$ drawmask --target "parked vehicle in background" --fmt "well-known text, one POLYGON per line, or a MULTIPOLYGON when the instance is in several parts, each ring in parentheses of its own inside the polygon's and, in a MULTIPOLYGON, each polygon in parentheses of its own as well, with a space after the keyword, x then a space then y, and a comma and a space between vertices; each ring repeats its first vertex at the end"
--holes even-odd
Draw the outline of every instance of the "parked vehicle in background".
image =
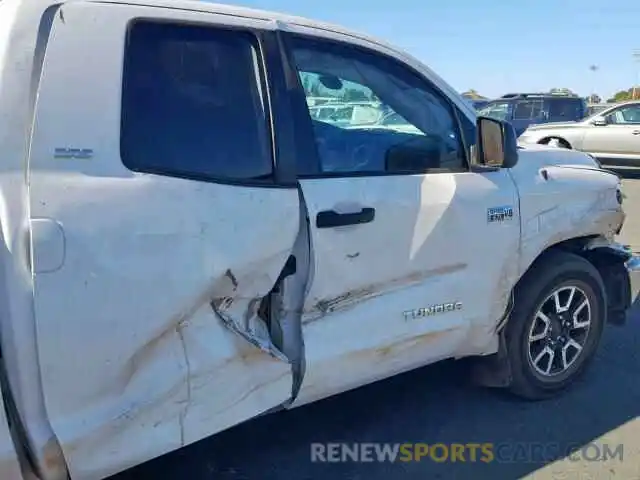
POLYGON ((479 118, 459 93, 419 60, 383 41, 340 27, 298 17, 202 1, 131 1, 0 0, 0 8, 0 414, 0 480, 20 480, 20 466, 40 480, 99 480, 272 411, 290 409, 445 359, 470 358, 474 379, 481 385, 506 388, 522 398, 539 400, 563 393, 588 370, 606 327, 623 324, 636 292, 640 259, 614 240, 625 221, 620 180, 582 152, 544 148, 518 148, 512 126, 493 118, 479 118), (360 120, 347 112, 343 123, 315 119, 315 102, 326 90, 341 98, 378 98, 387 115, 380 127, 353 128, 360 120))
POLYGON ((600 103, 596 104, 588 104, 587 109, 586 116, 588 117, 592 116, 609 108, 613 106, 615 104, 607 103, 600 103))
POLYGON ((314 96, 310 95, 306 100, 307 104, 309 107, 321 105, 328 103, 336 102, 335 101, 335 97, 330 97, 314 96))
POLYGON ((585 117, 587 109, 586 101, 578 96, 563 94, 539 93, 511 93, 491 101, 478 111, 478 115, 509 121, 514 127, 518 136, 530 125, 557 122, 577 121, 585 117))
POLYGON ((476 110, 485 106, 490 100, 488 99, 476 99, 468 97, 463 94, 463 98, 476 110))
POLYGON ((490 101, 491 100, 472 100, 472 104, 475 109, 480 109, 486 106, 490 101))
POLYGON ((608 106, 608 108, 579 122, 572 122, 531 126, 519 137, 520 145, 543 144, 562 148, 578 150, 589 153, 599 160, 602 165, 615 166, 629 166, 640 167, 640 101, 630 101, 608 106))
POLYGON ((308 107, 312 118, 318 120, 338 125, 346 125, 350 126, 361 125, 373 125, 380 121, 385 112, 381 108, 380 103, 374 102, 342 102, 334 100, 320 105, 308 107))

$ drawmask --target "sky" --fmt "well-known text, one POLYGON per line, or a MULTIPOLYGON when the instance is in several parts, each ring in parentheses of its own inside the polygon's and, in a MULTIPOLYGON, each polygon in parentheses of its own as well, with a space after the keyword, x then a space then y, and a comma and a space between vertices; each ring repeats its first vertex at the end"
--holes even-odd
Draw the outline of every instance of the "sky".
POLYGON ((568 88, 583 96, 596 92, 604 101, 616 92, 640 83, 640 59, 634 60, 633 51, 640 51, 640 0, 523 0, 519 1, 491 0, 487 2, 466 0, 216 0, 220 3, 229 3, 297 15, 330 22, 383 39, 412 54, 433 69, 460 92, 474 88, 483 96, 494 97, 511 92, 532 92, 547 91, 553 87, 568 88), (599 67, 595 73, 590 70, 591 64, 599 67))

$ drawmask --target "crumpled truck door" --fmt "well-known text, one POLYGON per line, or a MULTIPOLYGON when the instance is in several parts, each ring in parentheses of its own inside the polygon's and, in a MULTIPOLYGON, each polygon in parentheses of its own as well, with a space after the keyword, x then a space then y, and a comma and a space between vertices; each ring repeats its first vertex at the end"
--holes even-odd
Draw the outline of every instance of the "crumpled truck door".
POLYGON ((292 394, 291 363, 270 341, 268 327, 260 316, 261 300, 269 294, 287 261, 299 231, 299 202, 297 186, 268 183, 276 174, 270 171, 267 180, 240 177, 262 158, 272 167, 269 125, 265 118, 265 89, 258 85, 262 73, 252 28, 265 26, 261 21, 209 15, 207 28, 191 25, 201 19, 200 14, 156 8, 78 2, 63 6, 53 21, 44 59, 32 138, 30 180, 37 334, 44 398, 52 428, 63 452, 72 478, 102 478, 215 433, 287 402, 292 394), (190 89, 201 79, 188 76, 212 74, 218 92, 190 89), (217 55, 226 71, 207 63, 217 55), (235 176, 234 181, 220 181, 214 177, 235 176), (245 171, 232 162, 248 161, 245 171), (184 46, 193 40, 201 50, 184 46), (227 27, 235 22, 242 32, 227 27), (176 26, 167 28, 164 17, 176 26), (99 18, 100 36, 94 33, 99 18))

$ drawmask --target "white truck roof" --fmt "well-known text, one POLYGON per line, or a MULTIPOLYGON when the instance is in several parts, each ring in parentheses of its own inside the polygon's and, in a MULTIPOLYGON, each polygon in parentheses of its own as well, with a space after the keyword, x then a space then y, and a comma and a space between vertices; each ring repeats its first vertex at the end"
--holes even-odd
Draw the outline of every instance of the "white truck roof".
MULTIPOLYGON (((475 120, 475 110, 471 108, 460 94, 424 64, 411 55, 380 39, 333 24, 287 14, 238 6, 208 2, 197 0, 109 0, 101 3, 146 6, 243 17, 275 23, 278 29, 287 31, 287 25, 310 28, 321 31, 326 36, 344 40, 345 35, 352 41, 397 58, 426 74, 432 82, 457 104, 459 108, 475 120)), ((14 23, 11 17, 20 16, 19 24, 32 27, 39 23, 43 12, 51 6, 59 6, 70 2, 50 0, 0 0, 0 5, 3 11, 1 16, 0 24, 8 26, 14 23)), ((0 35, 0 52, 3 47, 2 35, 0 35)), ((3 57, 0 53, 0 62, 3 57)), ((91 2, 95 0, 85 0, 91 2)))

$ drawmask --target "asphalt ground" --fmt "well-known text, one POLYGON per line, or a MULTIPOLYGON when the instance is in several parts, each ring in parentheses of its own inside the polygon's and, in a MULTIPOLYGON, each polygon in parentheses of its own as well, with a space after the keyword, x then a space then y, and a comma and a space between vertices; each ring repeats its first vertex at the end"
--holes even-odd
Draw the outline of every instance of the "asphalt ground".
MULTIPOLYGON (((318 480, 469 479, 516 479, 520 478, 569 480, 640 479, 640 305, 635 305, 625 327, 609 326, 606 330, 597 357, 584 377, 567 393, 556 399, 533 403, 519 401, 499 391, 479 388, 469 384, 462 363, 449 361, 423 368, 294 410, 261 417, 116 476, 112 480, 138 479, 217 480, 318 480), (311 444, 317 442, 372 442, 446 444, 492 443, 496 455, 492 462, 472 461, 469 453, 464 460, 440 462, 430 458, 404 463, 352 462, 320 463, 311 461, 311 444)), ((619 239, 640 253, 640 175, 623 171, 628 219, 619 239)))

